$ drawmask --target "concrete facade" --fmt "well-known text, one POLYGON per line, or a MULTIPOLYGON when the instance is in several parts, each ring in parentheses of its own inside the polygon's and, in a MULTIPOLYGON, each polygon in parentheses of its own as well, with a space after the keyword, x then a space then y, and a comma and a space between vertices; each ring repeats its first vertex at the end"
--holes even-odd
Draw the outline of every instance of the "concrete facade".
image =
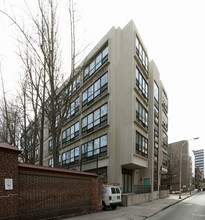
MULTIPOLYGON (((66 168, 81 171, 95 172, 102 177, 104 183, 120 183, 123 193, 130 193, 134 191, 134 186, 142 186, 147 185, 151 186, 151 192, 158 191, 161 184, 161 176, 167 172, 168 122, 167 118, 168 110, 168 100, 166 91, 160 79, 159 72, 154 61, 149 62, 148 52, 132 20, 122 29, 113 27, 94 48, 88 55, 80 66, 84 66, 82 70, 75 75, 78 85, 72 95, 73 101, 78 100, 75 104, 74 112, 68 120, 62 133, 60 153, 60 166, 66 168), (157 99, 154 95, 156 84, 158 89, 157 94, 157 99)), ((44 166, 52 166, 52 149, 49 153, 51 138, 47 128, 44 149, 44 166)), ((35 163, 38 164, 38 157, 35 163)))

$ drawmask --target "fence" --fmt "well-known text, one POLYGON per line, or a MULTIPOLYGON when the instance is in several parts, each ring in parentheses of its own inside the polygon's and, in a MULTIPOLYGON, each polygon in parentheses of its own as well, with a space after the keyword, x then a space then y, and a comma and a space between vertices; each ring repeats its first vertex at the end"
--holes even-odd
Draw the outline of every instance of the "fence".
POLYGON ((150 193, 151 191, 151 185, 134 185, 134 192, 135 194, 139 194, 150 193))
POLYGON ((168 186, 166 185, 160 185, 159 187, 159 191, 168 190, 168 186))
POLYGON ((64 215, 72 215, 98 211, 101 211, 102 207, 102 182, 96 174, 52 168, 32 165, 24 164, 18 164, 18 155, 20 151, 4 143, 0 143, 0 208, 0 219, 34 219, 47 218, 64 215))

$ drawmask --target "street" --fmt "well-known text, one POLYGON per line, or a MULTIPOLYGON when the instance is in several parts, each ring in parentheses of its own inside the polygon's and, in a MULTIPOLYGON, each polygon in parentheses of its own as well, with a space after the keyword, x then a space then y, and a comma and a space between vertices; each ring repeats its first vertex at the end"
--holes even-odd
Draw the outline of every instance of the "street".
POLYGON ((205 218, 205 192, 202 191, 193 196, 190 197, 185 200, 170 207, 166 209, 151 217, 147 218, 147 220, 164 220, 164 219, 168 220, 172 220, 174 219, 179 220, 177 219, 184 220, 204 220, 205 218))
MULTIPOLYGON (((111 220, 143 220, 147 219, 152 216, 153 216, 150 220, 158 219, 158 217, 157 213, 161 213, 163 209, 164 210, 169 210, 169 208, 167 207, 174 206, 178 206, 174 204, 179 204, 183 202, 185 202, 189 204, 190 205, 186 205, 186 209, 188 206, 188 210, 192 205, 192 200, 188 200, 189 198, 193 198, 194 203, 200 203, 199 198, 203 206, 204 209, 205 193, 201 192, 193 191, 191 197, 190 197, 190 193, 188 192, 182 194, 182 200, 179 200, 179 195, 177 194, 170 194, 169 197, 151 201, 146 203, 144 203, 134 206, 122 207, 118 207, 114 210, 110 209, 108 209, 105 211, 89 214, 84 215, 80 216, 76 216, 71 218, 63 218, 61 219, 68 220, 102 220, 106 220, 104 219, 111 220), (199 194, 197 195, 194 194, 199 194)), ((203 211, 199 212, 200 211, 194 211, 195 215, 190 219, 198 219, 196 220, 204 219, 204 213, 203 211), (203 217, 201 218, 195 218, 196 214, 199 215, 203 215, 203 217)), ((171 213, 171 218, 169 219, 176 220, 181 220, 181 218, 174 218, 172 214, 174 213, 171 213)), ((167 219, 162 216, 161 219, 167 219)), ((191 218, 186 218, 186 220, 188 220, 191 218)), ((195 207, 198 208, 200 207, 195 207)))

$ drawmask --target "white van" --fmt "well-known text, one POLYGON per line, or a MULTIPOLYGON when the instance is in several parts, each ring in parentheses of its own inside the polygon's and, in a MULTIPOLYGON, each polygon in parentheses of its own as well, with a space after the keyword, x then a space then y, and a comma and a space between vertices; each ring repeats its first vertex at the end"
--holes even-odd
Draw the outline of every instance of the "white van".
POLYGON ((121 205, 122 200, 121 199, 121 191, 119 186, 108 185, 104 185, 103 187, 102 194, 102 204, 105 211, 106 207, 112 207, 110 208, 115 209, 117 205, 121 205))

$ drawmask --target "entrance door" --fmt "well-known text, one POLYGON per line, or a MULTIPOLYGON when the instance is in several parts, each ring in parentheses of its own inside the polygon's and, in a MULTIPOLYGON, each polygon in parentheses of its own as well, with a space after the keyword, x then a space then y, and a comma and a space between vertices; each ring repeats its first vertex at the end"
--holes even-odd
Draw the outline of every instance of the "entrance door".
POLYGON ((150 178, 145 178, 144 181, 144 192, 146 193, 150 192, 150 178))
POLYGON ((132 191, 132 170, 127 169, 123 168, 122 168, 123 184, 123 193, 131 193, 132 191))
POLYGON ((144 185, 147 185, 145 186, 150 185, 150 178, 145 178, 144 181, 144 185))

